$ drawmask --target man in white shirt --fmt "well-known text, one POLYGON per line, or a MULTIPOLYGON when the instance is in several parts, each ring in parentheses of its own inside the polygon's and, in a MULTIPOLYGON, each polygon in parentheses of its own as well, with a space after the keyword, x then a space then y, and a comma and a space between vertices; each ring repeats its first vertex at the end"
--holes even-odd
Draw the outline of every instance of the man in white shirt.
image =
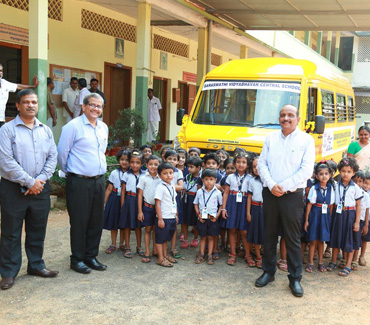
POLYGON ((6 81, 8 80, 3 79, 3 67, 1 63, 0 64, 0 128, 5 122, 5 114, 6 106, 9 96, 9 92, 15 92, 18 90, 31 88, 35 88, 38 86, 39 82, 37 76, 33 76, 33 84, 31 85, 26 85, 13 83, 6 81))
POLYGON ((79 90, 77 89, 78 85, 78 80, 75 76, 70 79, 70 87, 64 90, 63 93, 62 100, 64 109, 63 112, 63 116, 66 117, 66 121, 67 123, 73 119, 74 109, 76 98, 79 94, 79 90))
POLYGON ((298 109, 292 105, 285 105, 281 110, 279 116, 280 130, 270 134, 266 137, 257 168, 264 186, 263 191, 265 234, 265 242, 262 268, 264 272, 255 282, 256 287, 262 287, 273 281, 276 268, 276 249, 279 231, 281 226, 286 242, 288 256, 289 286, 293 295, 299 297, 303 296, 303 289, 300 284, 302 269, 301 244, 300 240, 301 232, 301 223, 303 212, 303 191, 306 186, 307 180, 312 176, 315 158, 315 146, 313 137, 298 129, 297 125, 300 120, 298 116, 298 109))
POLYGON ((75 101, 73 118, 80 117, 78 116, 82 115, 82 109, 83 101, 84 97, 85 97, 90 94, 90 92, 87 88, 87 82, 85 78, 79 78, 78 81, 79 94, 76 98, 75 101))
POLYGON ((158 133, 160 117, 159 112, 162 108, 161 104, 159 100, 159 99, 154 96, 153 89, 149 88, 148 91, 148 96, 147 117, 147 124, 148 128, 147 133, 147 141, 148 143, 156 141, 156 140, 158 133))

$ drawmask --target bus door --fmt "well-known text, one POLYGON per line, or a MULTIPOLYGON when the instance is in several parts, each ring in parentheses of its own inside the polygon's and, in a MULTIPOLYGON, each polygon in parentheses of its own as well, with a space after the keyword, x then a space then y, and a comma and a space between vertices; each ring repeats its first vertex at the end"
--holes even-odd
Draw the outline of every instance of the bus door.
POLYGON ((314 124, 315 120, 315 116, 318 115, 318 91, 317 87, 313 86, 312 84, 308 84, 308 88, 307 109, 307 117, 305 131, 313 136, 315 143, 315 151, 316 161, 320 157, 322 157, 322 149, 323 135, 315 133, 314 124))

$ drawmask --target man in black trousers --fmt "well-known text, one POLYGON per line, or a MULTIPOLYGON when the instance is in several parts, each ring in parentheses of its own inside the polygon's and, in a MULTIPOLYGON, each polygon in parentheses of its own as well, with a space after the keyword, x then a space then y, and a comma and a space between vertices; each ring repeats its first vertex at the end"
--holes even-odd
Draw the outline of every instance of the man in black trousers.
POLYGON ((313 137, 298 129, 297 125, 300 120, 297 107, 290 105, 286 105, 280 110, 279 119, 281 130, 271 133, 266 137, 257 168, 263 184, 263 206, 265 230, 265 237, 263 261, 263 273, 255 282, 256 287, 262 287, 273 281, 276 270, 276 249, 279 231, 281 226, 286 241, 289 285, 293 295, 299 297, 303 296, 303 289, 300 284, 302 271, 301 240, 301 223, 303 212, 303 192, 308 179, 312 176, 315 158, 315 147, 313 137))
POLYGON ((21 251, 21 239, 23 220, 25 221, 25 229, 26 235, 25 248, 28 259, 28 265, 27 270, 28 274, 44 277, 54 277, 59 273, 47 269, 42 258, 47 221, 50 208, 50 186, 48 181, 55 171, 57 160, 57 153, 52 132, 48 126, 40 122, 36 117, 38 110, 38 97, 32 89, 21 90, 17 95, 16 106, 19 113, 15 119, 5 124, 0 130, 0 169, 1 181, 0 185, 1 217, 0 271, 2 278, 0 285, 2 290, 11 288, 20 269, 22 260, 21 251))
POLYGON ((99 248, 103 225, 105 182, 106 162, 105 153, 108 141, 108 126, 98 119, 102 112, 104 103, 102 98, 99 94, 93 93, 84 97, 82 106, 83 114, 71 121, 63 127, 58 146, 58 161, 60 169, 67 174, 66 189, 67 208, 70 218, 71 262, 70 267, 77 272, 85 274, 90 273, 92 269, 100 271, 104 271, 107 267, 96 260, 99 248))

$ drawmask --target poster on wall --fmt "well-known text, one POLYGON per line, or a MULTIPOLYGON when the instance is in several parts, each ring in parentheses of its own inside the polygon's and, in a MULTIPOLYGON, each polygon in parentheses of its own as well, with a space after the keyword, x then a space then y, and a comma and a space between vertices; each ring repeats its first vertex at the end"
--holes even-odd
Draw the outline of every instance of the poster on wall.
POLYGON ((115 57, 119 58, 123 58, 124 56, 124 40, 119 38, 115 38, 115 57))
POLYGON ((165 70, 167 70, 168 57, 168 53, 164 52, 161 52, 160 55, 160 69, 165 70))
POLYGON ((64 80, 64 71, 65 70, 61 69, 54 68, 53 71, 53 75, 52 77, 54 82, 57 81, 63 82, 64 80))

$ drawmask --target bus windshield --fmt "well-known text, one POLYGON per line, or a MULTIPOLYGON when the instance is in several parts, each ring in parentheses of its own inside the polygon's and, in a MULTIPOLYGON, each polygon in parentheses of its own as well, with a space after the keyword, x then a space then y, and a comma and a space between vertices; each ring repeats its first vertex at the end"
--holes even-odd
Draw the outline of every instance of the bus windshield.
POLYGON ((192 118, 193 123, 211 125, 233 125, 255 127, 261 127, 280 128, 278 119, 280 110, 284 105, 289 104, 299 107, 299 102, 301 86, 299 82, 252 81, 216 81, 212 80, 204 83, 199 101, 198 108, 192 118))

